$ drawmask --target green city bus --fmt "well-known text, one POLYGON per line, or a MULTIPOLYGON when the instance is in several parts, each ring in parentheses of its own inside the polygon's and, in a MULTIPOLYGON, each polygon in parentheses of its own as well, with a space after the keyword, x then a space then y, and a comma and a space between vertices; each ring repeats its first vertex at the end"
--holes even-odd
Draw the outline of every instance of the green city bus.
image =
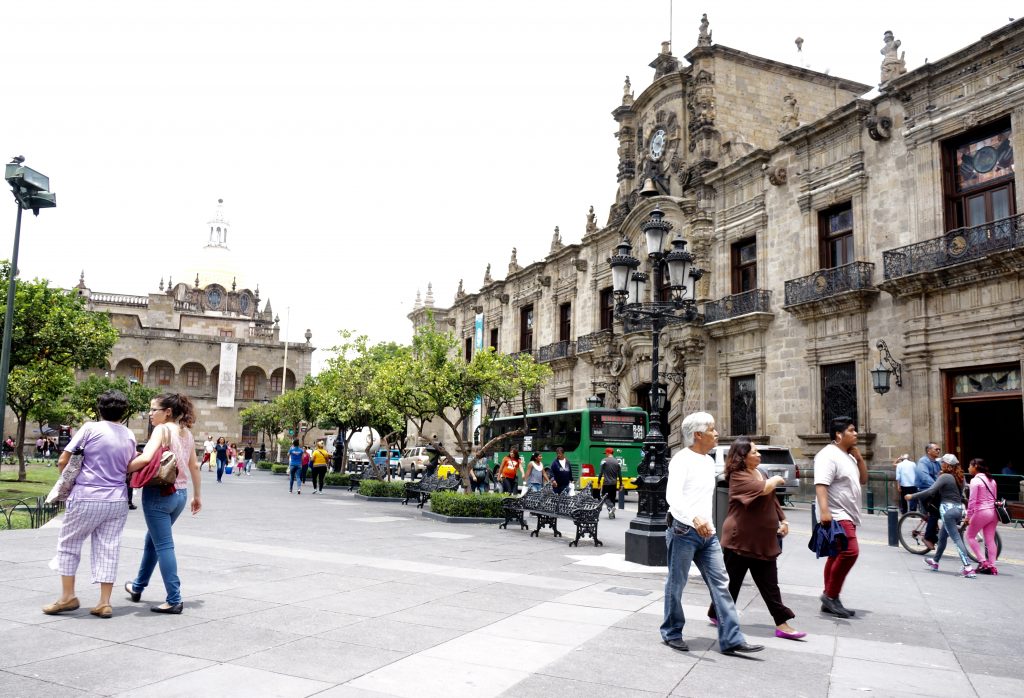
MULTIPOLYGON (((637 468, 643 457, 643 443, 648 427, 648 416, 640 407, 618 408, 592 408, 545 413, 527 414, 525 433, 500 441, 494 454, 494 463, 499 464, 514 445, 526 464, 534 451, 541 451, 546 468, 553 460, 556 447, 562 446, 571 465, 574 480, 580 488, 592 483, 595 490, 600 488, 600 463, 605 457, 605 449, 610 447, 621 464, 624 486, 629 489, 635 488, 632 480, 637 476, 637 468)), ((523 429, 523 415, 495 418, 485 428, 485 442, 500 434, 523 429)))

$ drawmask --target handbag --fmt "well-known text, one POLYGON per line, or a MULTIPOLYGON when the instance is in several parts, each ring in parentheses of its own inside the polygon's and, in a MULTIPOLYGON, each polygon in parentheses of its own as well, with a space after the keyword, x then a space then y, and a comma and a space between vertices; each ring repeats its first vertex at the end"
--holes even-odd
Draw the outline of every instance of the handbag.
POLYGON ((131 484, 132 488, 145 487, 158 487, 165 488, 174 485, 177 478, 177 463, 175 453, 170 450, 168 445, 162 444, 157 448, 151 461, 133 474, 131 484))
POLYGON ((996 495, 992 491, 987 482, 982 482, 993 497, 993 504, 1000 523, 1007 524, 1012 521, 1007 508, 1005 499, 996 499, 996 495))
POLYGON ((63 470, 46 498, 45 503, 50 504, 65 501, 70 494, 75 484, 78 475, 82 467, 84 456, 84 449, 78 448, 72 454, 68 463, 63 470))

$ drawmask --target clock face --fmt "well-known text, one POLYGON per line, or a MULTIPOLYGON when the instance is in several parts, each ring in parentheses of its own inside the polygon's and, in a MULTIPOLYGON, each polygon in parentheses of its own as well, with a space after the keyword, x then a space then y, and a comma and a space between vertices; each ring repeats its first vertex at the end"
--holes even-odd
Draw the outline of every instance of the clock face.
POLYGON ((221 304, 222 298, 221 294, 219 290, 214 289, 207 292, 207 302, 208 306, 212 309, 218 309, 221 304))
POLYGON ((663 155, 665 146, 666 136, 664 129, 658 129, 652 136, 650 142, 650 153, 652 158, 658 159, 663 155))

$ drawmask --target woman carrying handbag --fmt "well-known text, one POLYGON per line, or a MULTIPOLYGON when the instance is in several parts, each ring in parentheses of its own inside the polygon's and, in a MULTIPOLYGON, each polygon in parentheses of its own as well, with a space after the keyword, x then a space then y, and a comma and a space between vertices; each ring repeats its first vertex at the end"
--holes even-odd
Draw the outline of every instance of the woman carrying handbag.
POLYGON ((999 520, 996 508, 997 485, 991 478, 988 467, 982 458, 975 458, 969 462, 969 472, 972 477, 969 487, 969 501, 966 514, 967 522, 966 541, 979 563, 976 572, 981 574, 998 575, 995 563, 998 547, 995 541, 995 534, 999 520), (985 546, 984 556, 975 537, 980 531, 983 535, 985 546))
POLYGON ((186 506, 188 479, 192 480, 193 494, 190 507, 193 516, 201 511, 201 480, 194 439, 190 429, 194 421, 194 407, 189 398, 181 394, 165 393, 151 400, 150 420, 155 428, 143 453, 130 463, 129 469, 140 469, 150 464, 163 445, 176 455, 177 474, 174 484, 166 487, 144 487, 142 497, 142 507, 147 526, 144 550, 137 575, 134 580, 124 585, 131 601, 138 602, 149 583, 154 569, 159 565, 166 592, 166 602, 149 610, 159 613, 180 614, 183 608, 172 530, 172 526, 186 506))

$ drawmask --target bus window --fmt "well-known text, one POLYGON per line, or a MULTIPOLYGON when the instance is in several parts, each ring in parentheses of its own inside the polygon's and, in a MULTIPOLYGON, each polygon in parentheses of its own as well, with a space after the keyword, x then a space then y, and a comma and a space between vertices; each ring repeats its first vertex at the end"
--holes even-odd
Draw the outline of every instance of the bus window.
POLYGON ((642 441, 645 436, 645 417, 644 413, 629 414, 617 413, 613 414, 594 412, 591 416, 590 435, 592 440, 605 441, 642 441))

